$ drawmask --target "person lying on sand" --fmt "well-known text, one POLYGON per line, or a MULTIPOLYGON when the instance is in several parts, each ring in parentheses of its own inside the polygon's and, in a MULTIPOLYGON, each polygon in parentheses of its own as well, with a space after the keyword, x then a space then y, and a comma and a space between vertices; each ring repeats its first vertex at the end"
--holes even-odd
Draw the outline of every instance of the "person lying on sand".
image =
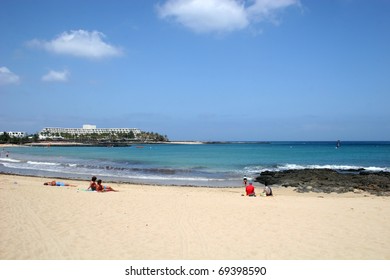
POLYGON ((112 191, 117 192, 117 190, 115 190, 112 188, 108 186, 104 186, 102 185, 102 181, 100 178, 97 182, 96 191, 101 192, 105 192, 112 191))
POLYGON ((77 187, 76 185, 72 185, 67 183, 54 181, 49 181, 51 182, 45 182, 44 185, 55 186, 66 186, 77 187))

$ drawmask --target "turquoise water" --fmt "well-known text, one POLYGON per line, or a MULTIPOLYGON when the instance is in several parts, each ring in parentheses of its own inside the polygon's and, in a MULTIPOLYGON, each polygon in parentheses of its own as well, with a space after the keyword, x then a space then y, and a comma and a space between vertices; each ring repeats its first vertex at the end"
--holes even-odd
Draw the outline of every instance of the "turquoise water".
POLYGON ((264 170, 280 170, 310 168, 328 168, 340 170, 359 169, 363 168, 368 171, 383 171, 390 172, 390 142, 342 142, 340 148, 336 148, 336 142, 272 142, 267 144, 261 143, 239 143, 188 145, 163 144, 145 145, 142 149, 135 146, 127 147, 19 147, 6 148, 10 155, 6 158, 3 150, 0 159, 0 172, 19 174, 87 179, 94 175, 106 180, 132 182, 152 184, 168 184, 210 186, 240 186, 241 179, 244 175, 254 177, 264 170))

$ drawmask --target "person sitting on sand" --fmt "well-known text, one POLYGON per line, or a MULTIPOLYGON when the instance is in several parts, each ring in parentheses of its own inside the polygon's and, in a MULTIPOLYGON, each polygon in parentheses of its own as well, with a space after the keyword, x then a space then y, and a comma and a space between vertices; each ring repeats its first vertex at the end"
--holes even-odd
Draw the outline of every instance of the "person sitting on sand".
POLYGON ((100 178, 97 182, 96 191, 101 192, 115 191, 115 192, 118 190, 115 190, 112 188, 108 186, 102 186, 102 181, 100 178))
POLYGON ((55 186, 66 186, 77 187, 76 185, 72 185, 67 183, 55 181, 51 181, 49 182, 45 182, 44 185, 55 186))
POLYGON ((252 180, 250 179, 247 186, 246 187, 246 196, 256 196, 255 193, 255 188, 254 188, 252 180))
POLYGON ((97 186, 96 181, 97 180, 96 176, 93 176, 91 180, 90 185, 87 190, 96 191, 97 186))
POLYGON ((263 192, 264 195, 267 196, 273 196, 272 190, 271 187, 267 186, 265 186, 263 192))

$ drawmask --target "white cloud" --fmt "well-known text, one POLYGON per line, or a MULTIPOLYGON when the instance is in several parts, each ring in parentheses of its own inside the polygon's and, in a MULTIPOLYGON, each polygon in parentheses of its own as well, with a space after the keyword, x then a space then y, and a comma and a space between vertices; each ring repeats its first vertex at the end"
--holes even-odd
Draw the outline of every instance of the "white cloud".
POLYGON ((243 5, 234 0, 169 0, 163 5, 158 7, 159 14, 163 18, 172 18, 187 27, 197 32, 222 31, 232 31, 245 28, 249 23, 246 16, 245 9, 243 5))
POLYGON ((19 83, 20 79, 19 76, 18 76, 12 72, 6 67, 0 67, 0 85, 12 84, 16 84, 19 83))
POLYGON ((30 46, 34 46, 42 48, 50 52, 58 54, 63 54, 96 59, 106 57, 114 56, 118 56, 122 55, 122 51, 120 49, 105 42, 104 41, 105 36, 103 33, 96 31, 89 32, 84 30, 74 30, 62 33, 54 39, 50 41, 33 40, 28 43, 30 46))
POLYGON ((299 0, 167 0, 164 4, 157 6, 158 13, 162 19, 171 19, 196 32, 229 32, 244 29, 256 22, 267 20, 273 20, 277 12, 290 6, 299 5, 299 0))
POLYGON ((62 71, 62 72, 50 70, 47 74, 42 77, 42 81, 49 82, 64 82, 68 81, 69 76, 69 72, 66 70, 62 71))
POLYGON ((290 6, 299 5, 300 5, 299 0, 256 0, 253 4, 247 8, 247 12, 248 16, 252 21, 256 21, 271 20, 275 17, 275 15, 278 11, 286 8, 290 6))

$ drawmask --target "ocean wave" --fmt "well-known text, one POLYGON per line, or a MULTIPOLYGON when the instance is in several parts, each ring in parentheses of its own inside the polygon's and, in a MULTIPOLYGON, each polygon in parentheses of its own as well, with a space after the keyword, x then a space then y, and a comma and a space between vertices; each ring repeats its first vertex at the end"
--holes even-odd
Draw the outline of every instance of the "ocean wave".
POLYGON ((308 164, 310 165, 290 164, 285 164, 283 165, 279 165, 271 167, 263 167, 265 166, 247 168, 249 172, 250 171, 253 173, 258 173, 266 171, 282 171, 291 170, 314 169, 328 169, 340 171, 357 171, 380 172, 390 172, 390 168, 388 167, 363 166, 347 165, 329 165, 331 164, 324 165, 308 164))
POLYGON ((371 167, 364 166, 344 165, 294 165, 288 164, 280 167, 280 170, 299 169, 327 169, 343 171, 350 171, 348 170, 355 171, 362 171, 379 172, 383 171, 384 172, 389 172, 390 170, 388 167, 375 167, 371 166, 371 167))
POLYGON ((14 159, 8 158, 0 158, 0 161, 7 162, 20 162, 22 161, 14 159))
POLYGON ((172 168, 154 167, 134 167, 114 166, 106 162, 99 164, 95 162, 91 162, 91 164, 79 163, 64 163, 41 161, 25 161, 8 159, 2 163, 3 166, 17 173, 21 170, 29 170, 37 172, 45 172, 58 174, 79 175, 88 176, 92 175, 109 177, 114 178, 132 179, 139 180, 152 180, 167 181, 172 180, 179 181, 202 181, 206 182, 211 181, 224 181, 223 177, 217 175, 213 172, 202 171, 197 167, 193 169, 191 168, 176 169, 172 168))
POLYGON ((27 164, 38 165, 44 165, 55 166, 59 166, 60 164, 61 163, 45 162, 41 162, 31 161, 27 161, 27 164))
POLYGON ((0 165, 0 172, 16 174, 39 176, 46 176, 76 179, 88 179, 93 175, 106 181, 121 182, 154 184, 171 185, 206 186, 218 187, 225 186, 240 186, 241 181, 236 177, 226 177, 225 174, 216 174, 213 172, 206 173, 197 171, 191 172, 187 169, 183 172, 167 172, 158 168, 105 168, 104 166, 76 164, 32 164, 24 160, 19 162, 5 162, 0 165))

